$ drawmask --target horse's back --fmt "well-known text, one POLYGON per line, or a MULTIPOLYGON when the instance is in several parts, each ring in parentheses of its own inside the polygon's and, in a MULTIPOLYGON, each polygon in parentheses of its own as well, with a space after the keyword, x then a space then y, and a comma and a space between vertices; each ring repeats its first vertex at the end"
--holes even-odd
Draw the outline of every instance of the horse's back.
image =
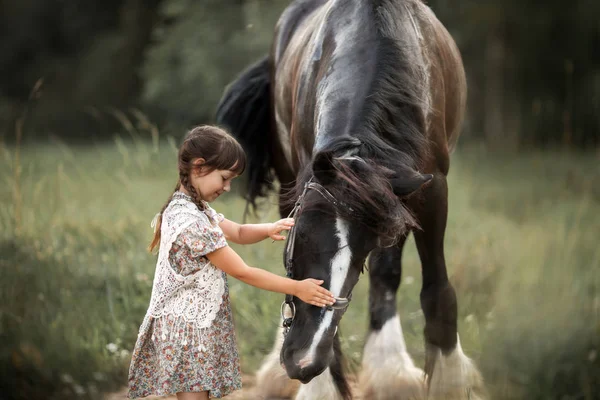
POLYGON ((298 27, 305 19, 308 16, 327 2, 329 0, 299 0, 291 3, 284 11, 280 17, 276 26, 273 44, 272 55, 274 63, 277 64, 285 51, 294 33, 298 27))
MULTIPOLYGON (((432 92, 432 104, 434 111, 433 122, 443 126, 443 137, 433 138, 447 142, 448 151, 452 151, 458 139, 462 126, 466 105, 467 88, 465 72, 461 56, 455 41, 445 27, 437 18, 432 10, 425 4, 418 2, 419 6, 418 18, 424 39, 427 43, 425 47, 430 64, 430 73, 432 92)), ((436 136, 436 131, 430 133, 436 136)))
MULTIPOLYGON (((317 92, 314 88, 318 86, 322 101, 328 93, 322 79, 333 80, 339 71, 363 70, 367 72, 346 77, 342 80, 359 86, 370 79, 370 73, 379 74, 377 65, 369 70, 367 64, 376 64, 381 61, 374 58, 361 66, 353 64, 346 67, 341 60, 352 60, 356 54, 377 54, 371 47, 383 46, 382 42, 373 41, 373 28, 383 24, 398 32, 387 31, 384 35, 395 40, 409 63, 417 63, 413 68, 424 72, 417 78, 424 81, 415 98, 427 98, 422 107, 422 114, 427 122, 421 130, 427 141, 434 144, 429 152, 435 160, 439 170, 446 173, 448 169, 449 155, 459 136, 466 104, 466 80, 460 54, 453 39, 428 6, 419 0, 384 1, 370 9, 367 4, 359 2, 350 4, 343 2, 320 0, 300 0, 292 3, 283 13, 278 23, 271 55, 274 67, 273 86, 274 111, 279 139, 282 143, 286 158, 290 164, 302 163, 297 160, 299 150, 301 155, 312 148, 318 127, 312 121, 322 121, 316 117, 312 118, 311 113, 322 113, 323 109, 317 109, 315 96, 317 92), (356 10, 361 10, 366 19, 361 22, 361 35, 347 35, 347 27, 354 19, 356 10), (338 47, 337 56, 344 57, 343 51, 348 52, 348 57, 335 59, 320 56, 326 46, 338 47), (328 69, 326 75, 321 72, 327 68, 327 63, 336 63, 336 68, 328 69), (372 20, 386 14, 385 8, 389 11, 385 21, 372 20), (334 38, 326 43, 324 37, 334 38), (326 67, 314 67, 320 64, 326 67)), ((348 104, 371 101, 362 94, 365 90, 358 90, 355 96, 349 97, 348 104)), ((350 90, 347 84, 335 93, 338 98, 342 92, 350 90)), ((326 132, 344 131, 348 130, 335 124, 338 129, 326 132)), ((358 115, 360 110, 353 110, 352 115, 358 115)), ((322 104, 333 104, 328 100, 322 104)))

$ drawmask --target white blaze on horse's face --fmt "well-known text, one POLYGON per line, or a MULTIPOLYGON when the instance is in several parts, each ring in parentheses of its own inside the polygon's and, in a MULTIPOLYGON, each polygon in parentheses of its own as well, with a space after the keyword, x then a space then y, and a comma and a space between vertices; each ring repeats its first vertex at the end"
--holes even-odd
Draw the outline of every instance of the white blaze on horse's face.
MULTIPOLYGON (((351 265, 352 257, 352 253, 348 242, 349 234, 349 227, 347 222, 339 218, 336 218, 336 235, 338 239, 338 251, 332 259, 330 265, 331 277, 331 281, 329 289, 335 297, 343 297, 341 292, 347 277, 351 265)), ((321 321, 309 347, 305 354, 298 363, 301 368, 305 368, 311 364, 315 357, 317 348, 326 332, 331 328, 331 324, 333 319, 334 311, 327 311, 325 316, 321 321)), ((335 325, 333 335, 338 330, 335 325)))

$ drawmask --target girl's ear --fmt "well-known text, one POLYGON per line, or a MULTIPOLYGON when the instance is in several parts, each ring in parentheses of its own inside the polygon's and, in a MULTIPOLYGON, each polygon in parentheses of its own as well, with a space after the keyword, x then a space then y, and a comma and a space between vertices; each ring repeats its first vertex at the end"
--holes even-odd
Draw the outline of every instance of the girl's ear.
POLYGON ((205 163, 207 161, 203 158, 197 158, 193 160, 192 159, 192 164, 194 167, 195 168, 199 167, 205 163))
POLYGON ((206 173, 205 168, 203 165, 205 163, 205 159, 203 158, 199 158, 192 160, 192 173, 193 173, 200 176, 204 175, 206 173))

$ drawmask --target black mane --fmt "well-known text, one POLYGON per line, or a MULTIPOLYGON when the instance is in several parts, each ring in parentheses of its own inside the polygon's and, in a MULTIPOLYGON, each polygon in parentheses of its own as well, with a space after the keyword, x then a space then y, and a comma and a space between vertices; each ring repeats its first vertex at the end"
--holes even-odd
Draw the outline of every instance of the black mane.
MULTIPOLYGON (((363 111, 365 123, 358 136, 368 150, 366 156, 382 161, 388 160, 415 169, 419 169, 420 160, 426 156, 427 142, 426 136, 427 88, 424 84, 423 74, 428 73, 420 52, 417 34, 407 8, 412 1, 381 0, 373 3, 379 35, 376 75, 363 111), (396 37, 399 25, 412 27, 402 33, 402 37, 396 37)), ((387 167, 394 168, 394 164, 387 167)))
MULTIPOLYGON (((426 155, 427 141, 425 135, 427 102, 423 76, 425 66, 421 58, 417 35, 407 8, 413 0, 400 1, 382 0, 373 2, 373 13, 378 31, 378 52, 375 78, 362 111, 363 123, 354 134, 363 142, 362 156, 393 171, 399 165, 419 170, 420 162, 426 155), (404 32, 404 37, 395 37, 398 25, 412 27, 404 32)), ((270 140, 277 140, 271 129, 273 116, 265 112, 270 106, 270 64, 266 58, 247 69, 233 86, 228 89, 219 105, 217 115, 218 121, 230 129, 243 146, 248 156, 246 199, 256 208, 256 198, 266 196, 274 187, 273 159, 271 155, 270 140), (239 109, 246 109, 245 113, 239 115, 239 109)), ((299 184, 303 185, 304 179, 298 179, 299 184)))
MULTIPOLYGON (((357 158, 343 159, 335 159, 348 150, 344 147, 348 142, 348 138, 339 138, 332 142, 320 153, 326 153, 331 159, 335 180, 330 183, 324 183, 325 187, 340 204, 334 211, 341 218, 359 223, 388 243, 392 243, 396 240, 410 228, 418 226, 411 213, 393 191, 389 179, 397 169, 395 160, 389 160, 379 159, 369 154, 370 144, 364 143, 358 148, 357 158)), ((314 168, 319 168, 312 164, 299 175, 295 186, 288 192, 283 195, 282 200, 291 208, 304 189, 304 184, 315 175, 314 168)), ((306 209, 316 207, 325 212, 331 208, 318 207, 326 200, 319 196, 312 202, 304 202, 301 208, 306 209)))

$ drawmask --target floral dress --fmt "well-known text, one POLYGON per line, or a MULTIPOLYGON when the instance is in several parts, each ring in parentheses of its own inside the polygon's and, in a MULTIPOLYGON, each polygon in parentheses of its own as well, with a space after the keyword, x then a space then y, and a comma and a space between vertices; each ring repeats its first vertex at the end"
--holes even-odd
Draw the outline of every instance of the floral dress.
MULTIPOLYGON (((169 315, 154 319, 146 326, 142 325, 132 356, 129 372, 129 398, 138 398, 153 395, 166 395, 181 392, 197 392, 208 391, 211 398, 219 398, 241 388, 241 374, 226 276, 225 272, 221 272, 225 283, 225 289, 220 307, 210 327, 202 331, 203 339, 203 346, 199 347, 176 338, 193 336, 194 324, 177 324, 176 317, 169 315)), ((181 232, 173 243, 169 253, 170 264, 177 274, 188 276, 208 265, 212 265, 205 255, 227 245, 224 235, 218 225, 224 218, 204 202, 206 217, 195 222, 181 232)), ((184 199, 191 202, 191 197, 177 191, 173 196, 173 200, 184 199)))

